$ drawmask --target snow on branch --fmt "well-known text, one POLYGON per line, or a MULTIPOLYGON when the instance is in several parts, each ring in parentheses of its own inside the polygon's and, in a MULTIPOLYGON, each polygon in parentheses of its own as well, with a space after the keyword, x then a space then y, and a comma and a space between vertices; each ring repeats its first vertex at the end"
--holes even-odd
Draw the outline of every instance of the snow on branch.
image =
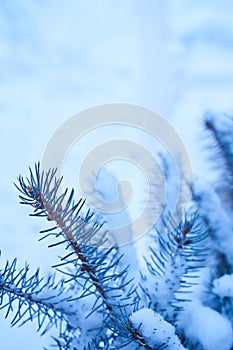
POLYGON ((132 325, 135 329, 135 335, 140 334, 142 344, 144 339, 150 347, 147 349, 158 349, 177 350, 181 350, 186 349, 182 345, 180 341, 175 333, 175 327, 163 319, 161 315, 148 308, 144 308, 135 312, 130 316, 130 320, 132 325))

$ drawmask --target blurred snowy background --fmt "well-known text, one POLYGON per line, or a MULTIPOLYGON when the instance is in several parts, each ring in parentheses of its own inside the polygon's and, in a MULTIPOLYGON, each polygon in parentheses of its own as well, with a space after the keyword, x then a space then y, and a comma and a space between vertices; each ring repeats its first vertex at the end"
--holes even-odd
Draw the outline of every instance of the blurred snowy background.
MULTIPOLYGON (((203 2, 199 0, 169 0, 165 1, 153 0, 123 0, 71 1, 0 0, 0 62, 1 170, 0 195, 1 215, 1 267, 6 258, 18 257, 21 267, 27 260, 33 268, 40 266, 45 273, 53 263, 56 252, 45 250, 46 243, 37 243, 39 225, 38 220, 28 218, 26 209, 18 206, 17 192, 12 184, 19 172, 25 174, 28 166, 39 160, 49 139, 57 127, 69 117, 81 110, 97 104, 109 102, 129 102, 145 106, 159 112, 169 120, 182 137, 192 159, 194 172, 205 177, 206 169, 198 163, 206 164, 202 159, 203 138, 200 134, 202 116, 205 111, 233 112, 233 2, 226 0, 207 0, 203 2)), ((0 323, 1 335, 0 348, 5 350, 22 349, 42 349, 47 343, 46 338, 39 338, 35 331, 35 325, 11 329, 1 312, 0 323)))

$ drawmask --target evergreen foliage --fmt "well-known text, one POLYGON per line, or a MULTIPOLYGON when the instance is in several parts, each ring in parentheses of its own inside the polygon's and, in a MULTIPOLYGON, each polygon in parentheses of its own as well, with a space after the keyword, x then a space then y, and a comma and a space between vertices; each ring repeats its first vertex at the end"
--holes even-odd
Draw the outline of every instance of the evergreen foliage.
POLYGON ((58 278, 51 274, 47 279, 40 278, 39 270, 30 275, 28 265, 21 269, 17 268, 16 259, 7 263, 0 271, 0 305, 5 311, 5 317, 11 317, 11 325, 24 324, 28 321, 37 320, 38 330, 43 334, 54 326, 58 331, 58 335, 53 340, 52 348, 66 350, 135 349, 187 349, 228 350, 233 349, 233 259, 232 221, 233 165, 233 119, 228 117, 218 118, 207 113, 205 120, 205 127, 214 144, 214 159, 217 166, 222 165, 218 180, 213 186, 206 184, 201 180, 193 184, 193 199, 178 227, 169 230, 166 223, 171 222, 170 215, 166 213, 154 228, 152 244, 145 253, 146 269, 141 268, 139 280, 130 274, 130 267, 122 265, 122 249, 115 244, 95 214, 85 208, 85 200, 74 201, 74 190, 61 192, 62 179, 56 178, 56 169, 52 169, 46 173, 40 170, 40 163, 36 164, 34 169, 29 168, 29 177, 25 178, 19 176, 16 186, 19 191, 20 202, 33 208, 30 215, 48 220, 48 228, 40 232, 40 239, 53 238, 53 242, 49 247, 60 245, 64 247, 64 255, 54 267, 60 282, 55 282, 58 278))

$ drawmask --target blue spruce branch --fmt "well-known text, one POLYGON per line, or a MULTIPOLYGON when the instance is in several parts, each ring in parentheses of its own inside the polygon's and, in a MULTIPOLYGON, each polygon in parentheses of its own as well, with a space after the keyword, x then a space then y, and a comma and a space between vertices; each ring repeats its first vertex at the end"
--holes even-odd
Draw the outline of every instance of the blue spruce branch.
MULTIPOLYGON (((15 185, 21 193, 20 196, 21 203, 33 207, 33 212, 31 216, 46 217, 48 221, 55 221, 55 226, 40 232, 44 235, 41 240, 51 235, 60 240, 49 247, 61 244, 65 245, 65 249, 69 251, 59 264, 53 265, 60 271, 66 274, 70 278, 65 281, 75 283, 81 288, 82 292, 78 296, 69 298, 69 301, 80 300, 93 294, 96 299, 89 314, 85 317, 89 317, 96 312, 103 312, 103 325, 98 328, 103 330, 98 333, 102 334, 105 328, 111 330, 114 335, 118 334, 122 339, 122 343, 129 342, 135 342, 147 349, 153 349, 146 344, 146 341, 137 329, 133 329, 130 325, 129 316, 135 309, 138 298, 134 287, 128 288, 131 282, 127 277, 127 267, 120 272, 118 266, 122 256, 119 255, 117 246, 113 246, 107 249, 102 248, 102 244, 106 242, 106 231, 101 231, 102 226, 92 220, 93 214, 88 211, 86 215, 82 217, 81 211, 85 201, 81 200, 77 203, 74 202, 74 193, 73 189, 69 194, 67 189, 61 194, 59 194, 60 187, 62 179, 56 179, 56 170, 51 170, 46 173, 40 173, 40 166, 39 163, 35 165, 35 175, 30 167, 30 175, 25 182, 22 176, 18 177, 19 183, 15 185), (67 271, 66 267, 71 264, 75 267, 75 271, 67 271)), ((100 337, 94 348, 99 349, 98 344, 102 341, 106 343, 105 347, 109 346, 110 342, 108 338, 102 336, 105 342, 100 337)), ((63 346, 61 341, 57 340, 59 346, 63 346)), ((95 342, 95 339, 92 339, 92 347, 95 342)), ((67 347, 67 340, 64 346, 67 347)))
POLYGON ((48 322, 42 334, 46 332, 52 325, 58 326, 58 323, 68 322, 67 317, 73 313, 64 306, 69 298, 64 287, 64 281, 60 281, 59 283, 55 283, 55 279, 53 275, 49 276, 45 282, 39 275, 39 269, 36 273, 29 277, 29 266, 27 265, 22 269, 18 271, 16 267, 16 259, 14 259, 12 263, 7 262, 4 269, 0 270, 0 309, 6 309, 5 319, 12 313, 13 317, 10 324, 13 326, 19 323, 21 325, 36 318, 38 323, 38 331, 42 330, 43 325, 47 321, 48 322), (16 302, 17 302, 16 311, 14 311, 16 302))

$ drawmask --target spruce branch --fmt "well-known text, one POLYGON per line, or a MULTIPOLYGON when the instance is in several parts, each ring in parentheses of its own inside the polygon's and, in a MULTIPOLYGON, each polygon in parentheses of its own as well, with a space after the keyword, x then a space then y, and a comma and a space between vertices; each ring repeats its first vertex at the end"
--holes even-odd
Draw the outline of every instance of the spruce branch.
POLYGON ((50 275, 45 282, 39 275, 39 268, 34 274, 29 277, 29 266, 27 265, 22 269, 18 271, 16 264, 17 262, 15 258, 12 263, 6 262, 4 269, 0 270, 0 309, 6 309, 5 319, 12 313, 13 317, 11 323, 12 327, 20 322, 20 326, 30 320, 31 321, 35 318, 37 318, 38 326, 38 331, 40 331, 47 319, 48 323, 43 332, 41 333, 44 334, 53 325, 57 326, 63 322, 68 323, 68 316, 72 315, 72 312, 67 305, 69 297, 65 289, 63 279, 59 283, 55 283, 55 275, 50 275), (15 302, 18 310, 14 311, 15 302))
POLYGON ((192 287, 196 284, 195 280, 199 277, 200 270, 204 265, 207 257, 208 247, 208 234, 204 229, 195 207, 191 207, 185 215, 180 224, 171 231, 166 231, 165 221, 164 218, 162 227, 157 230, 157 235, 156 239, 157 247, 150 247, 151 254, 149 258, 145 258, 149 274, 143 274, 141 286, 142 292, 142 297, 148 307, 162 314, 164 318, 175 325, 177 313, 183 309, 183 303, 191 300, 192 287))
MULTIPOLYGON (((73 204, 74 190, 72 190, 68 197, 66 204, 65 202, 68 192, 67 188, 59 197, 58 194, 62 179, 56 179, 56 170, 50 170, 45 174, 40 175, 40 167, 39 163, 35 165, 35 177, 30 167, 30 178, 27 178, 27 185, 22 176, 18 176, 20 186, 16 185, 18 189, 22 192, 24 196, 20 195, 21 203, 31 205, 34 209, 33 216, 46 216, 48 221, 55 221, 56 225, 51 229, 42 231, 44 233, 49 232, 49 236, 55 230, 60 229, 60 232, 55 234, 56 238, 62 236, 66 239, 55 244, 59 244, 66 243, 66 249, 71 247, 72 251, 61 259, 67 261, 67 258, 75 253, 80 263, 80 272, 85 272, 92 283, 102 298, 107 310, 113 309, 108 302, 106 293, 100 280, 97 274, 98 261, 89 261, 88 256, 88 245, 92 243, 87 241, 94 236, 97 231, 102 228, 97 223, 89 225, 90 220, 92 216, 89 212, 83 220, 79 215, 85 201, 81 200, 77 204, 73 204)), ((101 241, 97 244, 97 248, 103 241, 103 235, 101 241)), ((113 249, 113 247, 106 252, 110 254, 113 249)))
POLYGON ((215 143, 220 156, 219 159, 224 163, 227 170, 233 182, 233 157, 232 146, 233 146, 232 137, 229 135, 233 127, 233 119, 229 117, 224 116, 223 122, 221 118, 221 127, 217 121, 215 116, 209 113, 207 113, 205 117, 204 123, 205 127, 210 133, 215 143))
MULTIPOLYGON (((129 288, 132 281, 127 279, 127 267, 121 270, 118 269, 119 261, 123 258, 119 254, 117 246, 112 246, 106 249, 102 248, 102 244, 106 241, 106 232, 102 230, 102 226, 95 221, 93 223, 93 214, 88 210, 86 215, 83 217, 81 211, 85 202, 84 199, 75 204, 74 197, 74 189, 69 192, 67 188, 61 195, 59 192, 62 180, 56 178, 56 169, 50 170, 46 173, 40 171, 40 164, 35 164, 35 173, 29 167, 30 175, 26 181, 20 175, 18 179, 19 183, 15 185, 21 193, 19 196, 22 204, 31 206, 33 209, 31 216, 46 217, 48 221, 54 221, 56 225, 51 228, 40 231, 44 235, 41 240, 51 235, 60 240, 49 247, 60 245, 65 245, 65 249, 69 251, 61 260, 61 263, 53 265, 60 271, 66 274, 70 278, 65 282, 73 282, 78 284, 81 288, 82 292, 76 297, 70 298, 69 301, 79 300, 83 298, 91 295, 95 296, 96 300, 86 318, 90 317, 94 312, 103 312, 103 324, 100 329, 111 329, 113 333, 118 334, 122 339, 126 338, 138 342, 140 338, 141 345, 146 349, 150 349, 139 333, 137 338, 135 331, 129 327, 129 316, 135 308, 137 304, 137 296, 135 287, 129 288), (64 270, 70 263, 75 267, 75 271, 68 272, 64 270), (122 313, 126 314, 122 321, 122 313)), ((92 338, 92 345, 96 341, 92 338)))

